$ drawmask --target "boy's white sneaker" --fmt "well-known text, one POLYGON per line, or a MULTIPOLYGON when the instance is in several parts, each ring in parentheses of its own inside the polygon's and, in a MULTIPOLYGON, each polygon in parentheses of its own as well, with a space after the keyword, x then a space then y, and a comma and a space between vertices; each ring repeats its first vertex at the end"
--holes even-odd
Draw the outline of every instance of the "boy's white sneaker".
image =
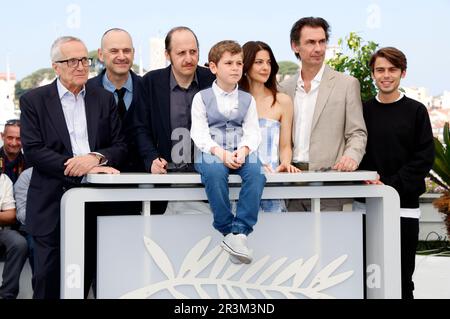
MULTIPOLYGON (((251 252, 249 250, 247 246, 247 236, 243 234, 235 234, 230 233, 225 236, 220 246, 231 255, 236 258, 242 263, 249 264, 252 260, 251 252)), ((231 261, 236 260, 230 258, 231 261)))
POLYGON ((240 259, 233 255, 229 254, 229 259, 231 263, 239 265, 239 264, 243 264, 242 263, 240 260, 240 259))
MULTIPOLYGON (((237 257, 233 255, 229 254, 229 259, 231 263, 235 264, 239 265, 237 264, 242 264, 242 261, 237 257)), ((249 248, 250 256, 253 256, 253 251, 254 250, 250 249, 249 248)))

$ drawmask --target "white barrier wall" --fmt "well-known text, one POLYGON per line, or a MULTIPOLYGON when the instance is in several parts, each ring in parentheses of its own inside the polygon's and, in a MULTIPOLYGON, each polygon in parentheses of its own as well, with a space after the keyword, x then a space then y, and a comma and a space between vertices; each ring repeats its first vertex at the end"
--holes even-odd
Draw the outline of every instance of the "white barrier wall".
MULTIPOLYGON (((361 181, 373 179, 377 172, 353 172, 349 173, 331 172, 304 172, 296 174, 266 174, 267 182, 263 194, 263 199, 283 199, 296 198, 311 199, 315 218, 320 218, 320 198, 366 198, 365 258, 367 265, 367 279, 365 285, 368 298, 401 298, 400 279, 400 233, 399 196, 392 187, 381 185, 366 185, 361 181)), ((141 174, 123 174, 119 175, 88 175, 88 182, 100 184, 116 184, 109 187, 75 188, 66 192, 61 201, 61 298, 83 298, 84 261, 84 207, 86 202, 143 201, 167 200, 171 201, 206 200, 206 195, 198 174, 175 174, 163 175, 141 174), (122 184, 134 184, 134 186, 119 186, 122 184)), ((238 199, 240 178, 231 175, 230 199, 238 199)), ((325 236, 326 240, 336 240, 333 236, 325 236)))
POLYGON ((358 213, 288 213, 283 214, 260 214, 254 233, 249 236, 248 243, 253 252, 254 260, 250 265, 235 265, 229 261, 229 254, 218 247, 223 237, 212 228, 212 215, 205 215, 100 217, 98 236, 98 264, 97 297, 102 298, 131 298, 135 299, 152 298, 239 298, 364 298, 363 264, 362 214, 358 213))

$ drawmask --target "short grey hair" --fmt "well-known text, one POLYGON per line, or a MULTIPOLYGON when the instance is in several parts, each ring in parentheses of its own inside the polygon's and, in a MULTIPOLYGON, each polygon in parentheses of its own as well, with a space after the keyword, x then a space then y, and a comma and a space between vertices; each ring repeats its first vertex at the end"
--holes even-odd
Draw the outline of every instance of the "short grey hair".
POLYGON ((59 60, 64 59, 63 55, 62 57, 61 47, 63 44, 74 41, 82 43, 84 45, 83 41, 76 37, 70 36, 63 36, 58 38, 52 43, 51 50, 50 54, 52 63, 56 62, 59 60))

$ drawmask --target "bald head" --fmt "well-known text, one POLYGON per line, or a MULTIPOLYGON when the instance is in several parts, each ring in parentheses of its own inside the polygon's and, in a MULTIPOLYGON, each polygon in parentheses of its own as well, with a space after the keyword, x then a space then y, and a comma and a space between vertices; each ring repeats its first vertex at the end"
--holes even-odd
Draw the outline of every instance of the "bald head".
POLYGON ((106 31, 102 37, 101 43, 101 47, 98 51, 99 60, 105 65, 106 71, 110 79, 113 80, 112 77, 124 77, 125 80, 129 71, 133 65, 134 55, 135 51, 133 45, 132 39, 129 33, 122 29, 116 28, 106 31))
POLYGON ((109 41, 113 40, 118 37, 122 38, 123 39, 127 39, 130 43, 132 48, 133 46, 132 39, 130 34, 125 30, 120 28, 114 28, 107 30, 103 35, 101 41, 101 48, 104 49, 105 47, 109 42, 109 41))

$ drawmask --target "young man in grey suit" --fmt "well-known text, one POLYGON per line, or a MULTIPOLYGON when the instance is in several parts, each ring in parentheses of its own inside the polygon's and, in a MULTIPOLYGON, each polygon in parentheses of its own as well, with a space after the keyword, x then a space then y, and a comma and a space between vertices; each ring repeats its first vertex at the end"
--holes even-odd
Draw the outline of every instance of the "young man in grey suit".
MULTIPOLYGON (((367 133, 363 116, 359 82, 355 78, 333 70, 324 63, 326 49, 329 38, 329 24, 323 18, 307 17, 299 20, 293 25, 290 36, 292 49, 301 63, 299 73, 281 84, 282 91, 290 95, 294 102, 293 142, 293 164, 302 170, 313 170, 330 169, 347 172, 356 170, 365 152, 367 133)), ((322 200, 322 210, 340 210, 345 202, 341 200, 322 200)), ((289 210, 310 210, 309 201, 290 201, 289 210)))

